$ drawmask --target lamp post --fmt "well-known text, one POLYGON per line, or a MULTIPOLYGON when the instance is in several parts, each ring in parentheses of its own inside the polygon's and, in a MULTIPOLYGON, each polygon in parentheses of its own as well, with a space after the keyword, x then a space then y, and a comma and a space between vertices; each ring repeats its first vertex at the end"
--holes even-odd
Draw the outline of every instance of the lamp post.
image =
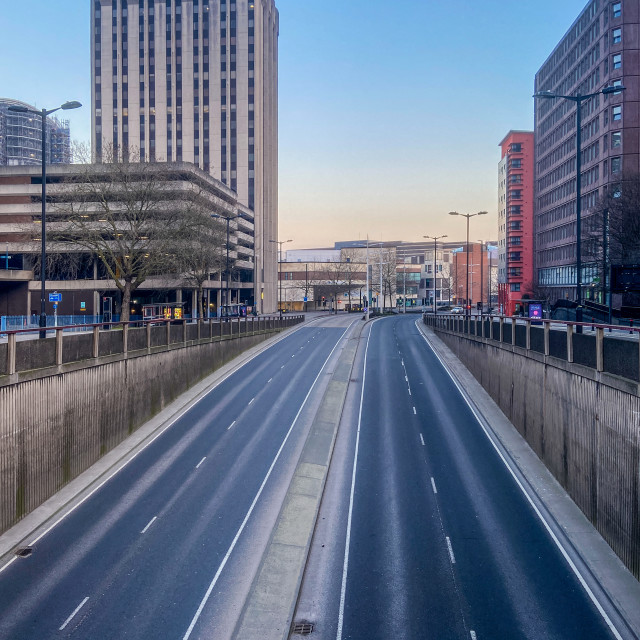
POLYGON ((282 252, 282 245, 289 242, 292 242, 292 239, 282 241, 274 240, 270 240, 270 242, 275 243, 279 245, 279 256, 278 261, 279 267, 278 271, 279 287, 279 314, 282 318, 282 280, 281 276, 282 252))
POLYGON ((469 220, 473 217, 487 214, 487 211, 481 211, 474 214, 463 214, 453 211, 448 214, 454 216, 462 216, 466 218, 466 289, 466 294, 465 315, 470 315, 469 292, 469 220))
POLYGON ((226 221, 226 257, 225 280, 226 285, 225 298, 227 317, 229 313, 230 300, 229 271, 229 256, 230 234, 230 223, 231 221, 240 217, 240 215, 230 216, 223 216, 212 212, 211 217, 222 219, 226 221))
POLYGON ((432 239, 434 242, 434 259, 433 263, 434 267, 433 298, 433 306, 434 314, 438 313, 437 312, 436 295, 436 276, 437 272, 436 270, 437 264, 436 260, 437 246, 437 240, 448 237, 446 234, 439 236, 430 236, 426 235, 422 238, 428 239, 432 239))
POLYGON ((34 110, 24 106, 18 105, 12 105, 8 107, 9 111, 20 113, 31 113, 41 116, 41 143, 42 185, 41 242, 41 305, 39 323, 40 331, 39 338, 46 338, 45 275, 46 277, 46 118, 51 114, 59 110, 69 110, 78 108, 82 106, 80 102, 74 101, 68 101, 62 105, 53 109, 34 110))
MULTIPOLYGON (((577 304, 576 311, 576 322, 582 322, 582 271, 581 248, 581 112, 582 102, 600 94, 607 95, 614 94, 625 90, 625 86, 608 86, 596 92, 583 95, 579 93, 572 96, 557 94, 550 90, 541 91, 534 94, 533 98, 546 99, 562 98, 576 103, 576 300, 577 304)), ((582 333, 582 327, 578 324, 577 332, 582 333)))

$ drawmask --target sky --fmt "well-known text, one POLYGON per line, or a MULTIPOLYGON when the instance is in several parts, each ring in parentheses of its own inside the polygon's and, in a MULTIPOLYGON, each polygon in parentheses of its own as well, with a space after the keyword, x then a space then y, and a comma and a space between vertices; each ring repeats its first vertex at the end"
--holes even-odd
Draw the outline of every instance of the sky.
MULTIPOLYGON (((460 0, 405 2, 382 0, 275 0, 280 14, 279 61, 279 235, 289 248, 329 247, 339 240, 360 239, 418 241, 425 235, 447 234, 450 240, 465 239, 465 219, 446 215, 452 210, 470 214, 484 209, 491 214, 471 221, 471 240, 497 239, 497 167, 500 157, 498 145, 510 129, 533 129, 533 76, 585 6, 586 0, 527 0, 509 3, 502 0, 460 0)), ((18 99, 42 108, 53 108, 68 100, 80 100, 84 108, 67 112, 74 140, 90 141, 90 33, 88 0, 31 0, 27 2, 0 1, 0 97, 18 99)))

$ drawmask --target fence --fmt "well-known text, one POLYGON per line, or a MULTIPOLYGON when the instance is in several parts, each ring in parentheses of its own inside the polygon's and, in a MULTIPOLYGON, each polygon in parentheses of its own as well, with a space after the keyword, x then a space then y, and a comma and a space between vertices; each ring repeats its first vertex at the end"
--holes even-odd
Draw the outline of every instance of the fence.
POLYGON ((482 316, 440 315, 425 314, 424 319, 425 324, 444 331, 472 336, 491 342, 515 346, 535 353, 586 366, 602 372, 640 382, 640 328, 632 327, 622 330, 617 326, 590 323, 560 322, 556 320, 534 320, 503 316, 482 316))
POLYGON ((640 463, 640 388, 638 382, 639 335, 637 329, 627 330, 627 340, 620 331, 617 337, 607 335, 609 326, 569 323, 560 328, 550 321, 535 321, 501 317, 472 317, 424 315, 424 320, 452 350, 486 390, 546 466, 634 575, 640 579, 640 489, 638 478, 640 463))
POLYGON ((304 321, 304 316, 281 318, 268 317, 230 322, 168 323, 131 328, 124 322, 115 330, 102 331, 100 325, 94 325, 90 334, 68 334, 60 327, 52 338, 16 342, 16 332, 10 333, 8 359, 14 368, 22 361, 26 367, 40 362, 41 367, 0 377, 0 533, 14 524, 94 463, 182 393, 223 365, 276 332, 304 321), (22 354, 14 349, 21 344, 29 349, 22 354))

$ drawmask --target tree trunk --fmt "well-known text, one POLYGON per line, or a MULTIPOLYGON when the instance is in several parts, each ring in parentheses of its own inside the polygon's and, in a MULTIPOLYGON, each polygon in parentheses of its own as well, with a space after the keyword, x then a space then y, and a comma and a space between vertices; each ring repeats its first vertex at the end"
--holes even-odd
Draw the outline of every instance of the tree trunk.
POLYGON ((201 319, 205 318, 204 317, 203 308, 203 287, 201 283, 199 283, 198 286, 197 290, 198 302, 198 317, 201 319))
POLYGON ((122 291, 122 297, 121 312, 120 321, 125 322, 129 320, 130 314, 131 290, 131 282, 125 281, 124 285, 124 289, 122 291))

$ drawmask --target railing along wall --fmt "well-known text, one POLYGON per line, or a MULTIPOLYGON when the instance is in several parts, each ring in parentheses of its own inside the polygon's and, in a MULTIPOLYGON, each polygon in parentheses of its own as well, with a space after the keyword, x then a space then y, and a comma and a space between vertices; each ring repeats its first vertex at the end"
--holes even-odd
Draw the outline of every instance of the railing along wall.
POLYGON ((283 317, 260 316, 223 320, 170 321, 160 320, 121 322, 82 325, 82 331, 73 332, 75 325, 47 328, 47 339, 37 339, 38 332, 33 329, 6 331, 1 335, 7 335, 7 342, 0 345, 0 386, 19 382, 28 373, 29 378, 42 374, 43 369, 65 370, 72 366, 91 366, 100 362, 105 358, 113 359, 135 357, 196 344, 230 339, 240 336, 256 335, 288 328, 304 321, 304 316, 291 316, 283 317))
POLYGON ((10 332, 0 364, 7 372, 0 376, 0 533, 9 528, 88 468, 181 394, 243 352, 265 340, 274 333, 301 323, 305 316, 262 317, 224 321, 123 323, 94 325, 88 333, 65 333, 62 326, 49 338, 20 340, 20 331, 10 332))
POLYGON ((640 465, 640 388, 639 382, 640 333, 637 329, 595 324, 524 319, 500 316, 465 317, 441 314, 423 315, 424 321, 457 356, 485 389, 546 466, 633 574, 640 579, 640 488, 638 472, 640 465))
POLYGON ((460 334, 489 343, 497 343, 504 347, 511 346, 535 354, 589 367, 600 373, 607 373, 640 383, 640 327, 622 328, 618 325, 606 325, 594 323, 561 322, 555 320, 520 318, 508 316, 468 316, 452 314, 424 314, 424 324, 438 330, 460 334))

